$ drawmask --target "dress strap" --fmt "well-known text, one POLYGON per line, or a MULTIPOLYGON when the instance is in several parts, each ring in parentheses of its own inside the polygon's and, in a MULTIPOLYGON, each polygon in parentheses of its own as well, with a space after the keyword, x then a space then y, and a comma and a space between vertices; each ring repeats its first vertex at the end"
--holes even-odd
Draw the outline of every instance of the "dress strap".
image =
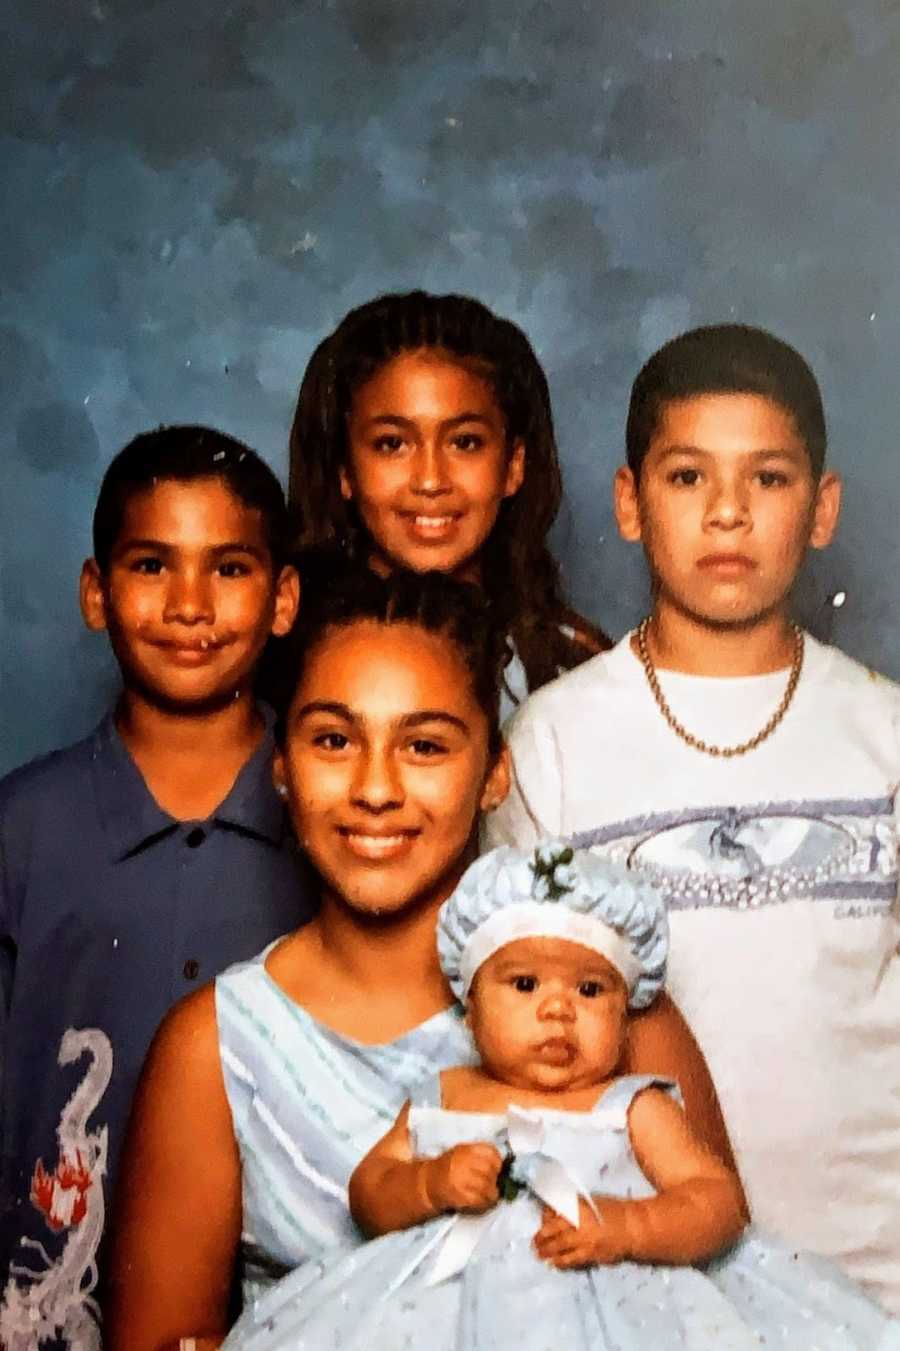
POLYGON ((649 1087, 656 1087, 667 1093, 680 1106, 684 1106, 681 1091, 676 1081, 662 1076, 635 1074, 622 1076, 614 1080, 596 1102, 593 1112, 621 1113, 621 1129, 627 1124, 627 1112, 637 1094, 649 1087))
POLYGON ((412 1107, 421 1108, 440 1108, 442 1104, 441 1082, 440 1073, 436 1072, 427 1076, 414 1087, 410 1095, 410 1102, 412 1107))

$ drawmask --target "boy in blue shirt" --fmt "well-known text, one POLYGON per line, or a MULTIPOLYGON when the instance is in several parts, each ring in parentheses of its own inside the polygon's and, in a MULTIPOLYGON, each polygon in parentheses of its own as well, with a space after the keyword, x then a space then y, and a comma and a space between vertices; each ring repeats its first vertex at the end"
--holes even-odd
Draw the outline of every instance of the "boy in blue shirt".
POLYGON ((96 1304, 97 1256, 131 1098, 146 1049, 162 1016, 180 996, 309 918, 310 904, 305 872, 271 780, 271 717, 254 699, 253 679, 268 638, 290 630, 300 597, 297 572, 284 562, 287 521, 282 489, 268 467, 243 444, 205 427, 168 427, 136 437, 111 463, 101 486, 93 522, 94 555, 81 570, 81 609, 88 628, 106 631, 122 673, 121 697, 90 738, 19 768, 0 782, 0 988, 2 1173, 0 1177, 0 1341, 6 1346, 100 1346, 96 1304))

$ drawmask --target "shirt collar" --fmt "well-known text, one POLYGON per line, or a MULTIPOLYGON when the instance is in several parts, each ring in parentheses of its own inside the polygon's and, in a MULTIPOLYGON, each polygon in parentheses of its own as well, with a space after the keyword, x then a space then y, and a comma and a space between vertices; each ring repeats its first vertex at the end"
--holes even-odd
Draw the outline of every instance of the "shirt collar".
POLYGON ((259 708, 265 723, 264 733, 259 746, 241 770, 229 794, 213 814, 213 819, 224 826, 244 830, 261 836, 275 844, 281 843, 288 828, 285 804, 276 792, 272 777, 272 762, 275 746, 273 733, 275 714, 268 705, 260 704, 259 708))
MULTIPOLYGON (((162 809, 152 797, 140 772, 116 729, 113 712, 104 717, 91 738, 91 769, 101 821, 109 843, 111 857, 118 861, 156 843, 184 825, 162 809)), ((274 788, 271 776, 274 714, 266 705, 260 705, 266 726, 260 744, 240 771, 230 792, 209 819, 209 823, 256 835, 276 845, 282 843, 287 827, 285 807, 274 788)))

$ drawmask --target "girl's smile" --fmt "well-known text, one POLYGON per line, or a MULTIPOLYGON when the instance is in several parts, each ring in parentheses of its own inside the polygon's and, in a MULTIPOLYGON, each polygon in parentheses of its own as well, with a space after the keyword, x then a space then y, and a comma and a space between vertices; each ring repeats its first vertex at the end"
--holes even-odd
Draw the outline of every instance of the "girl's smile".
POLYGON ((394 861, 412 848, 413 842, 420 833, 417 829, 387 833, 379 833, 366 828, 337 827, 338 834, 342 836, 349 852, 359 858, 375 862, 394 861))
POLYGON ((438 514, 431 514, 407 510, 398 510, 398 516, 403 521, 412 544, 448 544, 463 517, 463 511, 438 514))

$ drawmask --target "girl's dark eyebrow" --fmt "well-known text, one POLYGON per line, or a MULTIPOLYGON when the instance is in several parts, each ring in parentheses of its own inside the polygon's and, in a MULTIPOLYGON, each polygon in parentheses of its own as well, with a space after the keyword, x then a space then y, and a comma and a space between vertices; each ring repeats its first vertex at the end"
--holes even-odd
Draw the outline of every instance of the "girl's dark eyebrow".
POLYGON ((249 556, 259 561, 265 561, 265 552, 260 548, 245 541, 234 541, 211 546, 210 551, 214 556, 237 553, 249 556))
POLYGON ((400 725, 405 729, 410 729, 426 724, 436 722, 450 725, 468 735, 470 731, 468 724, 461 718, 442 710, 423 710, 403 716, 400 725))
POLYGON ((491 418, 483 413, 475 412, 465 412, 446 420, 443 425, 446 428, 452 428, 462 424, 474 422, 489 426, 493 425, 491 418))
MULTIPOLYGON (((463 424, 474 423, 479 423, 491 428, 495 423, 485 412, 465 411, 443 421, 441 425, 443 429, 451 429, 463 424)), ((375 415, 368 419, 364 425, 369 428, 384 425, 405 429, 413 428, 417 425, 414 420, 395 414, 386 413, 375 415)))
POLYGON ((354 716, 350 708, 346 705, 337 701, 313 700, 303 705, 295 714, 295 718, 299 720, 315 713, 329 714, 348 722, 354 722, 354 716))
MULTIPOLYGON (((469 736, 470 728, 464 720, 443 710, 421 710, 401 717, 399 724, 405 731, 436 722, 450 725, 469 736)), ((294 715, 297 721, 314 714, 325 714, 339 718, 347 722, 357 722, 357 717, 350 707, 338 701, 320 700, 312 700, 301 706, 294 715)))

